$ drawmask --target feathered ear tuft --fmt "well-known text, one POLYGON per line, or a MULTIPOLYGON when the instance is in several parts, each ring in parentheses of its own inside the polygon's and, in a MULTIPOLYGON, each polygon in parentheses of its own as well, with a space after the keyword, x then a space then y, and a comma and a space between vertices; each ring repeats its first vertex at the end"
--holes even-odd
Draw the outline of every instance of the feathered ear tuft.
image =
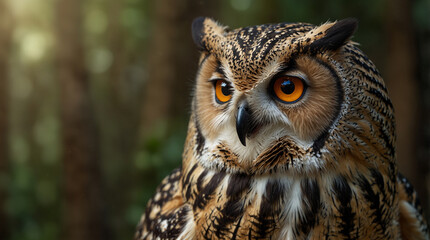
POLYGON ((204 22, 206 18, 204 17, 199 17, 195 19, 194 19, 192 23, 192 37, 194 42, 199 50, 203 50, 205 49, 202 39, 203 41, 203 37, 204 33, 203 34, 204 26, 204 22))
POLYGON ((309 45, 312 50, 329 50, 334 51, 338 49, 347 43, 347 41, 351 38, 355 31, 358 25, 358 20, 354 18, 348 18, 336 22, 331 26, 324 31, 324 36, 316 40, 309 45))
POLYGON ((212 49, 216 48, 216 46, 212 46, 217 43, 214 40, 221 38, 227 28, 220 25, 211 18, 203 17, 197 17, 192 23, 192 36, 193 40, 197 47, 201 51, 205 51, 203 50, 209 51, 212 49))

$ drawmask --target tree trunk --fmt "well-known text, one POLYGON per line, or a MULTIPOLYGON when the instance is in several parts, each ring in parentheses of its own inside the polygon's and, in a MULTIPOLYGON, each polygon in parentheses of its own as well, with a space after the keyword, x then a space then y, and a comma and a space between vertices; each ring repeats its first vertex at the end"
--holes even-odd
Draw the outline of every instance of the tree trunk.
POLYGON ((76 240, 89 239, 93 240, 102 239, 107 239, 105 235, 106 231, 103 216, 103 208, 101 192, 102 187, 99 163, 99 155, 97 131, 93 116, 91 102, 88 76, 84 66, 83 29, 82 25, 83 13, 82 8, 83 0, 59 0, 57 8, 58 18, 57 22, 58 44, 57 48, 58 58, 58 76, 61 88, 61 112, 62 134, 62 158, 64 174, 63 182, 64 186, 64 213, 62 239, 76 240))
POLYGON ((0 239, 8 239, 10 234, 9 229, 10 227, 6 210, 6 204, 9 181, 9 153, 8 155, 9 147, 8 141, 9 137, 8 131, 9 127, 9 109, 8 111, 9 101, 8 68, 9 53, 12 28, 12 24, 10 12, 6 1, 0 1, 0 76, 0 239))
POLYGON ((413 27, 412 10, 412 2, 408 0, 396 0, 392 1, 386 1, 386 20, 385 25, 386 29, 387 57, 386 79, 395 110, 397 130, 397 157, 399 165, 399 169, 405 176, 409 178, 423 200, 426 198, 425 184, 421 184, 423 179, 425 179, 425 172, 426 167, 418 160, 418 145, 420 141, 418 138, 420 129, 418 123, 418 97, 417 60, 417 54, 415 34, 413 27))
POLYGON ((207 1, 198 3, 190 0, 179 1, 175 0, 157 0, 154 4, 154 14, 152 18, 154 23, 151 33, 150 47, 147 55, 148 59, 148 77, 145 85, 145 89, 143 105, 143 131, 151 129, 161 120, 165 120, 180 115, 184 116, 188 115, 189 111, 190 92, 197 67, 198 52, 193 43, 191 36, 191 25, 192 21, 198 14, 207 15, 216 12, 216 1, 207 1))
MULTIPOLYGON (((426 186, 427 194, 427 200, 421 197, 423 207, 427 217, 427 222, 430 222, 430 146, 430 101, 428 101, 430 94, 430 24, 423 24, 418 32, 418 36, 419 62, 418 61, 420 85, 419 94, 419 105, 420 107, 419 116, 420 121, 418 125, 420 129, 419 133, 421 138, 418 144, 419 154, 418 158, 420 162, 420 171, 425 172, 425 176, 421 179, 426 179, 425 183, 420 181, 421 184, 426 186)), ((421 24, 428 20, 428 16, 421 16, 421 24)), ((417 1, 422 3, 423 1, 417 1)))
POLYGON ((109 0, 108 3, 109 25, 107 29, 107 37, 109 48, 113 57, 113 62, 107 73, 108 88, 106 102, 108 102, 105 114, 109 115, 110 121, 104 128, 109 130, 105 131, 104 154, 107 155, 104 161, 108 161, 107 170, 107 175, 110 178, 106 180, 107 188, 109 192, 114 192, 121 188, 123 194, 119 195, 112 195, 107 201, 110 207, 109 210, 110 216, 116 216, 109 219, 112 229, 116 237, 120 236, 124 236, 130 233, 130 226, 124 219, 131 203, 130 201, 131 189, 133 185, 133 176, 136 172, 134 168, 135 166, 132 160, 138 136, 136 130, 140 121, 138 96, 141 91, 137 90, 134 82, 130 73, 130 63, 133 55, 141 54, 140 49, 134 47, 134 52, 130 54, 126 46, 127 33, 119 20, 125 8, 125 1, 109 0))

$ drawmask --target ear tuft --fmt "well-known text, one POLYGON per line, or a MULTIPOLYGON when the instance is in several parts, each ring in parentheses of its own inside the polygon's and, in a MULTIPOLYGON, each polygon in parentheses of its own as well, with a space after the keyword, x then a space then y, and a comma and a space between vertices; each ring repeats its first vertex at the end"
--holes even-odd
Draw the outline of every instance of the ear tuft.
POLYGON ((194 19, 192 23, 192 37, 194 42, 200 51, 205 49, 205 47, 202 40, 203 40, 204 32, 204 21, 207 19, 204 17, 199 17, 195 19, 194 19))
POLYGON ((338 49, 347 43, 347 41, 351 38, 355 31, 358 25, 358 20, 354 18, 348 18, 336 22, 329 28, 325 31, 325 35, 321 38, 313 42, 310 46, 310 48, 316 50, 316 49, 323 50, 330 50, 334 51, 338 49))
POLYGON ((192 37, 194 42, 200 51, 211 51, 218 48, 218 42, 223 38, 227 28, 219 24, 214 20, 208 17, 199 17, 194 20, 192 24, 192 37))

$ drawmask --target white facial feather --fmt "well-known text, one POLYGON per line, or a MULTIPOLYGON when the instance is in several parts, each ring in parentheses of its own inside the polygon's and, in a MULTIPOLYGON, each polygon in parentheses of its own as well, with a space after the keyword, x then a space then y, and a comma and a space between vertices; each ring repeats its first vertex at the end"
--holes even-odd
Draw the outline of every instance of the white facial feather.
MULTIPOLYGON (((292 129, 290 120, 279 108, 272 97, 268 94, 268 87, 272 77, 281 70, 282 66, 278 61, 274 61, 266 67, 258 80, 259 83, 252 89, 244 94, 235 89, 228 108, 211 120, 211 127, 217 134, 211 139, 207 139, 207 146, 209 150, 215 150, 219 143, 225 143, 234 152, 239 156, 239 162, 245 165, 251 164, 258 156, 263 151, 280 138, 287 136, 297 142, 297 144, 306 149, 310 147, 312 142, 303 140, 298 138, 292 129), (236 123, 237 107, 242 99, 246 99, 252 110, 253 116, 258 122, 267 123, 254 135, 247 139, 247 145, 243 146, 240 141, 236 132, 236 123)), ((222 70, 224 71, 228 81, 232 82, 233 75, 228 66, 226 67, 222 66, 222 70)), ((295 76, 299 76, 306 79, 305 75, 298 71, 290 73, 295 76)), ((217 106, 217 104, 214 100, 214 105, 217 106)), ((218 75, 213 77, 218 79, 218 75)))

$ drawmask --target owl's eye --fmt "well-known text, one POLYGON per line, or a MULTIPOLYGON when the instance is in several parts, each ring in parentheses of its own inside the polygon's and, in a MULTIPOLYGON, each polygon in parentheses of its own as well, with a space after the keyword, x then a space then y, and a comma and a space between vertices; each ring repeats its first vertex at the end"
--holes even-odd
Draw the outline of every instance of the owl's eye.
POLYGON ((231 87, 228 82, 227 82, 223 80, 216 80, 214 86, 215 84, 215 98, 218 104, 223 104, 229 101, 232 97, 232 91, 231 87))
POLYGON ((272 91, 274 96, 280 101, 284 103, 294 103, 301 99, 302 95, 303 96, 306 89, 306 85, 305 83, 301 78, 292 76, 281 76, 273 81, 272 86, 272 91))

